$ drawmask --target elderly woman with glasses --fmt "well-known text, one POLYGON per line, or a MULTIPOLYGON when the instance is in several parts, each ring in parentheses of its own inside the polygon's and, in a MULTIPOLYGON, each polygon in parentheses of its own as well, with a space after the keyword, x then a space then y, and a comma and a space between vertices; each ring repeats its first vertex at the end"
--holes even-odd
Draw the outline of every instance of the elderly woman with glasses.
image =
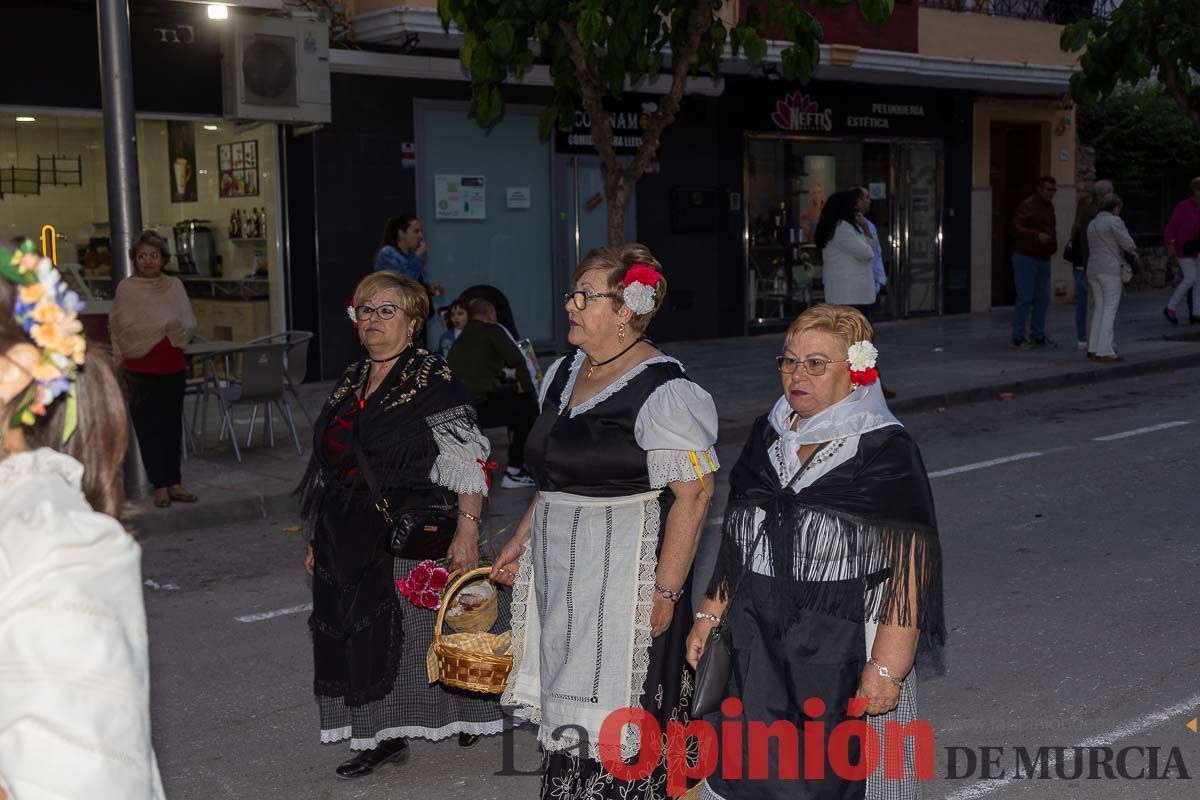
MULTIPOLYGON (((469 393, 441 358, 414 344, 414 337, 429 314, 428 292, 415 280, 386 269, 365 277, 356 289, 350 313, 367 356, 349 366, 330 395, 314 427, 313 456, 300 488, 303 518, 312 535, 304 567, 313 580, 313 612, 310 620, 322 743, 348 741, 357 754, 336 768, 340 778, 361 777, 385 763, 402 761, 408 757, 407 737, 438 740, 457 734, 461 746, 471 746, 478 736, 502 732, 502 713, 496 700, 428 684, 425 655, 432 642, 435 614, 400 597, 396 586, 424 560, 448 558, 455 570, 473 569, 479 560, 478 537, 489 443, 478 428, 469 393), (420 524, 397 555, 386 548, 394 519, 404 512, 417 515, 420 524), (424 522, 435 517, 443 521, 430 534, 424 522)), ((508 602, 501 596, 500 626, 507 625, 508 602)))
MULTIPOLYGON (((693 679, 683 660, 683 645, 691 620, 691 571, 699 534, 708 508, 716 462, 717 413, 710 395, 685 376, 682 364, 658 351, 643 335, 667 291, 660 265, 642 244, 591 250, 575 269, 573 291, 565 297, 570 342, 579 349, 551 366, 540 389, 540 414, 527 441, 526 462, 538 489, 515 534, 498 556, 492 575, 513 585, 513 668, 502 702, 519 716, 537 722, 543 754, 542 798, 665 798, 666 773, 661 759, 650 776, 636 782, 617 779, 601 764, 601 727, 611 713, 630 706, 645 709, 665 732, 667 720, 687 721, 693 679)), ((612 744, 618 758, 638 755, 643 744, 632 726, 612 744)))
POLYGON ((912 742, 907 744, 904 780, 888 781, 880 764, 865 781, 830 768, 831 763, 860 763, 860 739, 829 741, 836 727, 850 717, 867 714, 870 727, 881 736, 886 722, 910 723, 915 719, 912 671, 919 633, 938 643, 944 639, 940 549, 928 477, 915 443, 885 405, 877 380, 871 326, 859 311, 846 306, 817 306, 803 313, 790 326, 778 364, 784 395, 755 423, 730 478, 730 492, 716 567, 686 646, 689 663, 697 666, 714 626, 724 620, 730 631, 731 668, 726 690, 728 714, 713 714, 723 737, 749 723, 785 723, 805 732, 785 746, 801 750, 772 760, 766 780, 748 780, 743 768, 763 755, 748 751, 754 734, 721 742, 722 765, 706 780, 702 798, 916 798, 912 742), (825 766, 822 780, 796 780, 782 765, 813 763, 825 766), (823 730, 808 722, 824 722, 822 753, 809 753, 811 730, 823 730))

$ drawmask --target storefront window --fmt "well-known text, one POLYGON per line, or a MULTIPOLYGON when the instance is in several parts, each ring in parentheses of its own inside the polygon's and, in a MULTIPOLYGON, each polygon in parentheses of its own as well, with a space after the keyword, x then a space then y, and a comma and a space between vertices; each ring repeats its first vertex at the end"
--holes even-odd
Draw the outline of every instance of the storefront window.
MULTIPOLYGON (((170 242, 172 257, 167 271, 183 280, 198 320, 200 335, 214 339, 244 341, 283 328, 282 275, 277 233, 277 165, 275 125, 265 124, 238 128, 222 120, 141 120, 137 124, 142 227, 155 230, 170 242)), ((44 225, 52 225, 57 233, 57 262, 89 296, 89 312, 105 314, 114 291, 102 120, 99 116, 46 115, 35 110, 19 115, 35 121, 0 125, 0 154, 5 164, 34 169, 39 178, 35 192, 3 194, 0 224, 5 240, 26 237, 37 240, 44 225)))

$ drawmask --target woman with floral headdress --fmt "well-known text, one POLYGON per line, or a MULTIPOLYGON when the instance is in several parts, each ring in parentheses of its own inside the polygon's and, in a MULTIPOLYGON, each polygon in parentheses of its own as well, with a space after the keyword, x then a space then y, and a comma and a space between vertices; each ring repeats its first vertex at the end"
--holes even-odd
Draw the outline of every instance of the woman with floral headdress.
POLYGON ((47 259, 0 249, 0 648, 4 661, 0 692, 0 798, 82 797, 120 800, 164 797, 150 737, 148 650, 140 567, 140 548, 115 519, 122 507, 122 464, 127 440, 126 413, 117 383, 106 361, 88 349, 78 317, 83 305, 47 259))
POLYGON ((559 359, 547 372, 540 393, 541 412, 527 441, 526 461, 539 489, 514 535, 495 560, 493 578, 513 584, 513 668, 501 703, 540 725, 539 740, 544 752, 541 796, 547 800, 621 798, 625 800, 661 798, 667 795, 665 761, 651 759, 656 768, 642 780, 624 781, 603 766, 637 755, 645 744, 634 729, 609 744, 599 738, 605 718, 618 709, 641 706, 665 732, 668 720, 688 721, 692 674, 683 661, 683 642, 690 625, 691 569, 716 470, 717 415, 711 396, 687 377, 680 362, 661 353, 643 335, 662 303, 667 287, 659 265, 646 246, 630 244, 590 251, 575 269, 574 288, 564 299, 575 354, 559 359))
POLYGON ((697 665, 712 629, 725 616, 731 632, 731 669, 726 696, 738 700, 711 718, 722 731, 784 722, 805 730, 790 758, 773 758, 766 779, 747 779, 742 766, 726 763, 739 752, 744 766, 763 756, 747 749, 753 735, 721 743, 722 765, 707 779, 701 796, 710 800, 742 798, 848 800, 917 797, 910 742, 903 780, 888 780, 881 766, 865 780, 849 779, 830 767, 831 757, 853 765, 861 762, 857 738, 834 754, 829 738, 840 723, 866 713, 870 727, 882 735, 886 721, 908 724, 915 719, 912 667, 920 633, 937 643, 944 639, 940 549, 929 479, 916 446, 882 400, 869 322, 853 307, 821 305, 804 312, 790 325, 778 363, 784 394, 769 413, 756 421, 730 477, 730 492, 716 567, 686 646, 689 662, 697 665), (800 780, 783 773, 782 763, 801 764, 808 779, 813 760, 825 770, 822 779, 800 780), (809 753, 810 721, 824 723, 822 754, 809 753))

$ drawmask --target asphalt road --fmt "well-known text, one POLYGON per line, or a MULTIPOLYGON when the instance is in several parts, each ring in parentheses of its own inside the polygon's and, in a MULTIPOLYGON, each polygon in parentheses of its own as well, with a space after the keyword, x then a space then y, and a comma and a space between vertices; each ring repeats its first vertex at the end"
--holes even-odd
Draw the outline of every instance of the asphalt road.
MULTIPOLYGON (((1184 728, 1200 711, 1200 626, 1196 625, 1200 568, 1200 370, 1190 370, 903 418, 920 444, 935 487, 944 552, 949 643, 919 660, 918 708, 936 731, 937 777, 923 787, 925 798, 1177 799, 1200 797, 1200 736, 1184 728), (1089 753, 1083 753, 1083 776, 1072 781, 1074 745, 1102 747, 1127 748, 1127 774, 1149 766, 1149 747, 1157 747, 1160 772, 1175 746, 1191 780, 1087 779, 1089 753), (1011 780, 1018 748, 1067 747, 1062 780, 1011 780), (984 779, 978 762, 968 778, 947 780, 949 747, 989 750, 1006 777, 984 779)), ((415 744, 410 763, 357 781, 339 781, 331 770, 349 754, 348 747, 319 744, 304 603, 310 600, 300 534, 288 530, 294 518, 249 525, 154 535, 143 539, 151 642, 155 741, 164 781, 171 800, 231 798, 521 798, 535 796, 538 782, 534 776, 495 776, 505 763, 505 741, 495 737, 465 751, 454 741, 415 744)), ((538 763, 532 735, 519 729, 508 740, 511 767, 532 772, 538 763)), ((521 494, 497 493, 500 527, 518 511, 521 494)), ((730 440, 720 447, 722 462, 731 467, 741 443, 730 440)), ((957 750, 959 770, 967 767, 965 752, 957 750)))

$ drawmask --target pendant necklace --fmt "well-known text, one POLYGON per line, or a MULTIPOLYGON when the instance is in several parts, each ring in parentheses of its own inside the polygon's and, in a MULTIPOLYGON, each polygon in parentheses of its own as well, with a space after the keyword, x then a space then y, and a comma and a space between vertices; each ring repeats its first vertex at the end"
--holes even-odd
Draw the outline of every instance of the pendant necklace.
POLYGON ((588 358, 589 364, 588 372, 586 377, 590 380, 592 378, 594 369, 605 366, 615 361, 630 351, 630 350, 645 339, 641 335, 637 339, 614 356, 602 362, 595 362, 590 357, 588 358))

